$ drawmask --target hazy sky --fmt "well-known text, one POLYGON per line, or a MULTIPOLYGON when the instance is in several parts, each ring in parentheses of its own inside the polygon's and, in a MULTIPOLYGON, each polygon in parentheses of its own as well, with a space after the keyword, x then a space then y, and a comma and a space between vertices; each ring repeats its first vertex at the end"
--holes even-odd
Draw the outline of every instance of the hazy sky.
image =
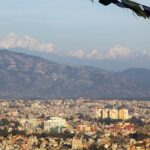
MULTIPOLYGON (((80 49, 89 50, 93 49, 97 49, 97 51, 104 51, 109 49, 117 45, 121 45, 127 47, 133 51, 144 51, 142 50, 150 51, 150 20, 146 20, 135 15, 130 10, 118 8, 113 4, 107 7, 101 5, 97 2, 92 4, 89 0, 0 0, 0 38, 2 38, 10 33, 13 33, 19 36, 28 35, 28 36, 43 42, 48 42, 53 44, 55 48, 62 52, 80 49)), ((141 3, 146 4, 150 6, 150 0, 137 0, 141 3)))

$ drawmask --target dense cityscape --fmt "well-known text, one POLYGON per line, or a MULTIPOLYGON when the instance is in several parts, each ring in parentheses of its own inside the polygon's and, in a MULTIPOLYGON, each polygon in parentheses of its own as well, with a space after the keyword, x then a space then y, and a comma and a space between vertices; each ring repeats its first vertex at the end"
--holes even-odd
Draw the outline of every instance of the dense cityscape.
POLYGON ((150 150, 150 101, 124 100, 89 100, 81 98, 80 99, 58 100, 57 99, 51 100, 10 100, 0 99, 0 150, 150 150))
POLYGON ((150 28, 150 0, 52 0, 0 0, 0 87, 0 150, 150 150, 150 28))

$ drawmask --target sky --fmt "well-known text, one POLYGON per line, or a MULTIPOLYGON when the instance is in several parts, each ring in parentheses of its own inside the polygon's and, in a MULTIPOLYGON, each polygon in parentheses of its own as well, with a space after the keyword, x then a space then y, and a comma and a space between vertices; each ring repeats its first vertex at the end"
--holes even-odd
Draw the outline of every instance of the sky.
MULTIPOLYGON (((125 57, 132 57, 132 55, 150 55, 150 43, 149 45, 150 37, 150 19, 145 20, 145 19, 138 17, 131 11, 127 9, 122 9, 112 4, 112 5, 106 7, 101 5, 96 1, 92 4, 90 0, 4 0, 6 1, 0 0, 0 47, 4 47, 9 48, 20 47, 27 48, 34 51, 39 51, 45 53, 56 53, 69 56, 90 59, 109 59, 107 58, 115 59, 125 57)), ((150 0, 134 0, 146 5, 150 6, 150 0)))

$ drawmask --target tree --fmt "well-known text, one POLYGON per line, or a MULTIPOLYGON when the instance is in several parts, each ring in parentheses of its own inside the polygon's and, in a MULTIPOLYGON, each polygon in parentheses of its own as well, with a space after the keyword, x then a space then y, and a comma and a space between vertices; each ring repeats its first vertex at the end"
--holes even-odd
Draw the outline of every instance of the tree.
MULTIPOLYGON (((99 4, 100 3, 106 6, 112 4, 114 4, 119 7, 123 8, 127 8, 131 10, 136 14, 141 17, 144 17, 146 20, 146 18, 150 18, 150 7, 140 4, 130 0, 119 0, 121 1, 117 0, 99 0, 99 4)), ((92 0, 93 3, 94 0, 92 0)))
POLYGON ((2 131, 0 128, 0 136, 7 138, 6 137, 10 134, 8 132, 8 128, 5 127, 2 131))
POLYGON ((106 148, 105 147, 101 145, 97 145, 96 143, 93 143, 90 147, 89 149, 92 150, 106 150, 106 148))
POLYGON ((10 123, 9 120, 4 118, 4 119, 1 120, 1 123, 3 126, 7 125, 7 127, 10 123))

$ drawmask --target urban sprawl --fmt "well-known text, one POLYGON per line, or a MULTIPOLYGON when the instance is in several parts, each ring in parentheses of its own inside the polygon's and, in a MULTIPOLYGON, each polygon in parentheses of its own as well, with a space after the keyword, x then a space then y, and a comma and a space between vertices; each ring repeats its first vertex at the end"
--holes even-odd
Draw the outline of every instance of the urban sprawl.
POLYGON ((74 100, 71 99, 67 100, 20 100, 22 99, 14 100, 10 100, 0 99, 0 150, 150 150, 150 101, 124 100, 88 100, 82 98, 74 100))

